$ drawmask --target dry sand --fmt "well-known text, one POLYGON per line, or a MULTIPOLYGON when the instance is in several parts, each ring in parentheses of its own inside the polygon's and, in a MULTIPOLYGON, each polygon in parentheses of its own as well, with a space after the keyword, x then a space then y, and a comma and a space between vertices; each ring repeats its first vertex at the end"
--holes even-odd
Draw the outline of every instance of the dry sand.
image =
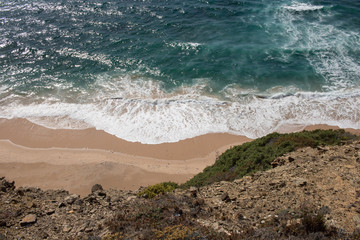
POLYGON ((89 193, 92 185, 96 183, 102 184, 104 188, 136 189, 142 186, 146 186, 164 181, 173 181, 182 183, 186 181, 209 165, 213 164, 217 156, 231 146, 238 145, 250 140, 246 137, 227 134, 209 134, 173 143, 167 143, 154 145, 128 142, 106 133, 95 129, 77 130, 59 130, 49 129, 32 123, 24 119, 14 119, 10 120, 0 119, 0 176, 4 176, 11 180, 16 181, 17 186, 33 186, 45 189, 53 189, 62 188, 71 192, 84 195, 89 193))
MULTIPOLYGON (((238 136, 227 134, 209 134, 180 141, 176 143, 167 143, 154 145, 128 142, 96 129, 74 130, 59 130, 49 129, 35 124, 23 119, 0 119, 0 175, 15 181, 17 186, 28 186, 39 187, 43 189, 64 189, 76 194, 85 195, 89 193, 92 185, 96 183, 102 184, 104 188, 136 189, 142 186, 146 186, 164 181, 172 181, 183 183, 202 170, 215 162, 216 157, 231 146, 238 145, 251 140, 243 136, 238 136)), ((281 132, 298 131, 306 127, 300 126, 286 126, 280 128, 281 132)), ((318 128, 328 129, 329 128, 335 129, 338 127, 331 127, 326 125, 306 126, 307 131, 318 128)), ((350 130, 359 134, 359 130, 350 130)))

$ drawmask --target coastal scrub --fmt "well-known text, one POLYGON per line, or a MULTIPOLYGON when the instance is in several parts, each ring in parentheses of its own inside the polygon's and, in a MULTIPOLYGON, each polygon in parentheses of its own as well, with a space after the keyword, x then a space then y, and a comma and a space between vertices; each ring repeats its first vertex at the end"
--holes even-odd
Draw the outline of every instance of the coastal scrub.
POLYGON ((162 194, 173 191, 174 189, 178 188, 178 184, 173 182, 164 182, 162 183, 156 184, 148 187, 142 191, 138 193, 138 196, 148 198, 152 198, 160 194, 162 194))
POLYGON ((318 146, 333 145, 338 145, 345 141, 354 139, 359 137, 342 130, 316 130, 312 131, 305 131, 294 133, 285 134, 273 133, 255 140, 229 149, 218 157, 213 165, 206 168, 183 185, 181 187, 197 186, 195 187, 204 186, 215 182, 224 181, 230 181, 248 175, 252 174, 258 171, 264 171, 271 168, 271 163, 274 159, 297 149, 305 147, 310 147, 314 148, 318 146))

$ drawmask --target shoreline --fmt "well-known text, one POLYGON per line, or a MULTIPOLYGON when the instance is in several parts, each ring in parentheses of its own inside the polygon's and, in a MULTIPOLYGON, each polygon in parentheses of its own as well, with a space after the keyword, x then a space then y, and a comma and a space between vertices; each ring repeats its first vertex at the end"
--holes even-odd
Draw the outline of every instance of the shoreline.
POLYGON ((77 130, 63 129, 50 129, 33 123, 25 119, 0 119, 0 140, 8 140, 17 145, 32 148, 50 148, 91 149, 104 150, 116 152, 120 152, 126 154, 168 160, 184 160, 207 156, 210 152, 222 147, 252 140, 244 136, 233 135, 226 133, 211 133, 183 140, 173 143, 149 144, 144 144, 137 142, 130 142, 116 137, 101 130, 97 130, 93 128, 77 130))
MULTIPOLYGON (((91 129, 77 130, 49 129, 35 124, 25 119, 0 119, 0 175, 15 181, 17 186, 24 186, 39 187, 43 189, 63 189, 84 196, 90 193, 91 186, 97 183, 102 184, 104 188, 114 188, 126 190, 135 190, 142 186, 146 186, 165 181, 173 181, 179 183, 183 183, 202 170, 215 162, 216 157, 229 148, 253 140, 243 136, 238 136, 225 133, 208 134, 180 141, 175 143, 151 144, 134 143, 125 141, 100 130, 91 129)), ((337 129, 339 128, 326 125, 300 126, 283 126, 278 132, 288 132, 319 129, 337 129)), ((360 134, 360 130, 345 129, 353 133, 360 134)))

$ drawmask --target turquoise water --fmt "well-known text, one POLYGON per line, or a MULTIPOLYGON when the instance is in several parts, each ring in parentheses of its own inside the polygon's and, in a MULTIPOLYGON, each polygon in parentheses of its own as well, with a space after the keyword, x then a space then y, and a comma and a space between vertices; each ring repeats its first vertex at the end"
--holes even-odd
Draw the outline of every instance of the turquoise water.
POLYGON ((42 125, 54 128, 78 128, 95 127, 127 140, 148 143, 173 142, 211 132, 227 132, 255 138, 277 130, 283 124, 318 124, 322 123, 344 127, 360 128, 360 2, 347 0, 331 1, 297 1, 279 0, 213 1, 197 0, 89 1, 70 0, 66 1, 0 1, 0 117, 7 118, 23 117, 42 125))

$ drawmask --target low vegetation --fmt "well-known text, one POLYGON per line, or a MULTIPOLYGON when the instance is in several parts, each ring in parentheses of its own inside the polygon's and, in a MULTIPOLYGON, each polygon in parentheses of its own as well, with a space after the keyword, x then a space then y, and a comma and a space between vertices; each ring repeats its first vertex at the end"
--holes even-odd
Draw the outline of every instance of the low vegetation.
MULTIPOLYGON (((352 234, 346 234, 340 229, 334 227, 326 226, 325 221, 324 214, 328 212, 322 208, 318 208, 313 204, 305 202, 299 209, 287 210, 288 209, 279 210, 277 215, 269 218, 256 228, 249 222, 239 219, 244 224, 241 232, 229 234, 214 231, 211 227, 205 227, 197 221, 198 217, 205 218, 206 216, 210 217, 209 212, 203 209, 202 205, 196 204, 191 198, 184 196, 176 196, 172 194, 168 194, 140 202, 133 203, 132 207, 126 206, 119 208, 113 218, 108 220, 105 224, 111 233, 104 237, 103 240, 128 239, 186 240, 197 239, 210 240, 214 239, 223 240, 258 239, 359 239, 357 230, 352 234), (190 211, 184 210, 190 207, 190 211)), ((227 215, 225 218, 232 217, 227 215)))
POLYGON ((237 146, 231 148, 217 158, 216 162, 211 166, 205 168, 203 172, 198 174, 181 186, 184 187, 194 186, 198 187, 221 181, 230 181, 260 171, 264 171, 271 168, 271 163, 274 159, 287 153, 303 147, 314 147, 326 145, 337 145, 343 142, 357 138, 357 136, 344 131, 345 130, 317 130, 313 131, 306 131, 295 133, 283 134, 273 133, 266 136, 244 144, 237 146))
POLYGON ((103 239, 109 240, 116 239, 159 239, 166 240, 197 239, 229 239, 227 235, 223 233, 216 233, 213 229, 202 226, 196 221, 196 217, 201 211, 201 206, 190 198, 185 196, 176 196, 172 194, 160 195, 156 198, 148 199, 139 199, 131 205, 120 206, 113 218, 108 220, 106 224, 111 233, 103 239), (190 207, 191 211, 184 211, 190 207), (134 236, 141 236, 137 238, 134 236))
POLYGON ((168 192, 170 192, 177 188, 178 188, 178 184, 173 182, 164 182, 162 183, 156 184, 148 187, 139 193, 138 196, 148 198, 152 198, 160 194, 164 194, 168 192))

